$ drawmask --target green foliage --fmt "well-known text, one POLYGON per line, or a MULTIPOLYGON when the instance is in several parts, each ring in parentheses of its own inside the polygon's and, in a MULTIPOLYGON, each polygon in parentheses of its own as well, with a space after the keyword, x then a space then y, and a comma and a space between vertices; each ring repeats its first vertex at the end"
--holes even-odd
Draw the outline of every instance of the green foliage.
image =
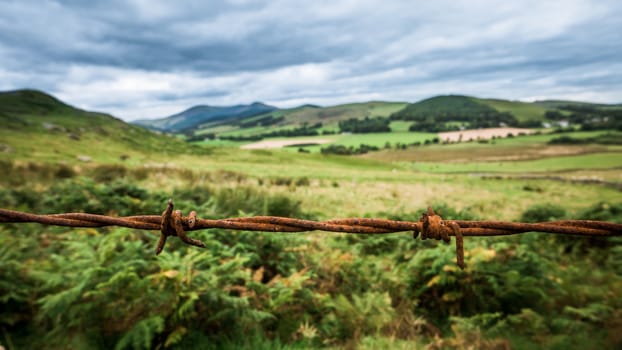
POLYGON ((297 179, 296 178, 295 185, 298 186, 310 186, 311 183, 310 182, 309 178, 305 176, 304 176, 297 179))
POLYGON ((363 144, 361 144, 356 148, 352 146, 346 146, 338 144, 332 144, 321 148, 321 153, 324 154, 349 155, 365 154, 371 151, 377 151, 381 149, 379 147, 363 144))
POLYGON ((108 182, 125 177, 127 173, 127 169, 123 165, 115 164, 111 164, 109 165, 100 165, 93 169, 92 175, 91 175, 93 179, 97 182, 108 182))
MULTIPOLYGON (((324 237, 211 229, 190 233, 207 244, 205 250, 186 246, 172 238, 162 255, 153 256, 154 234, 122 228, 75 229, 29 225, 4 225, 0 227, 0 324, 12 337, 16 347, 71 348, 264 348, 371 347, 391 338, 390 344, 420 344, 434 342, 440 347, 492 348, 503 346, 538 348, 588 347, 619 348, 622 339, 616 337, 622 324, 622 280, 620 272, 622 253, 617 244, 580 244, 581 249, 566 249, 553 237, 532 235, 492 239, 471 237, 466 240, 466 271, 455 266, 455 247, 441 242, 413 240, 410 234, 374 236, 349 235, 324 237), (599 338, 589 345, 590 333, 599 338)), ((167 193, 147 190, 123 178, 101 183, 80 176, 58 181, 46 188, 0 189, 0 202, 33 212, 62 212, 83 210, 121 215, 161 212, 167 199, 172 196, 178 208, 199 210, 202 216, 222 217, 252 214, 306 217, 299 201, 283 194, 275 194, 241 184, 221 188, 203 185, 175 188, 167 193)), ((622 221, 622 204, 598 203, 578 212, 577 218, 622 221)), ((537 221, 567 217, 566 212, 551 205, 527 209, 524 218, 537 221)), ((436 202, 432 207, 446 219, 478 219, 471 211, 436 202)), ((378 214, 391 219, 417 221, 424 208, 414 211, 378 214)), ((235 182, 235 174, 221 174, 235 182)))
POLYGON ((277 194, 269 197, 264 194, 253 187, 236 187, 234 188, 223 188, 216 193, 214 197, 214 205, 218 208, 219 212, 226 216, 234 216, 242 214, 248 215, 252 214, 259 215, 287 216, 296 217, 301 215, 300 202, 292 199, 286 196, 277 194))
POLYGON ((320 122, 310 126, 306 123, 299 127, 291 128, 281 129, 265 132, 259 134, 247 135, 220 135, 219 138, 223 140, 240 141, 256 141, 260 140, 264 138, 277 137, 287 137, 310 136, 315 136, 319 135, 318 129, 323 125, 320 122))
POLYGON ((565 218, 567 214, 564 208, 556 205, 550 204, 538 204, 526 210, 522 215, 520 221, 533 223, 536 222, 542 222, 560 220, 565 218))
POLYGON ((602 108, 601 106, 579 105, 573 105, 569 104, 558 107, 560 109, 571 113, 568 117, 569 122, 580 125, 582 130, 586 131, 595 130, 614 130, 622 131, 622 108, 602 108))
POLYGON ((163 331, 165 320, 159 316, 154 316, 140 321, 120 339, 120 341, 116 344, 115 349, 119 350, 127 348, 140 349, 149 349, 153 348, 153 342, 155 335, 163 331))
POLYGON ((591 220, 610 221, 620 223, 622 223, 622 203, 612 203, 600 202, 586 209, 579 214, 579 218, 587 220, 591 220))
POLYGON ((364 334, 378 334, 382 328, 390 322, 394 316, 394 312, 391 307, 391 298, 387 293, 367 292, 360 295, 353 295, 351 300, 342 294, 337 295, 333 298, 327 300, 325 304, 328 314, 324 317, 320 327, 327 333, 341 339, 358 339, 364 334))
POLYGON ((609 133, 600 134, 596 137, 582 138, 576 138, 569 136, 562 136, 551 139, 548 143, 551 144, 569 144, 573 145, 582 144, 593 144, 614 145, 618 145, 622 144, 622 134, 609 132, 609 133))
POLYGON ((54 213, 66 211, 75 212, 85 212, 99 214, 114 214, 122 216, 136 215, 138 213, 156 212, 161 209, 163 204, 151 202, 147 191, 141 188, 123 181, 114 181, 109 184, 98 184, 87 178, 81 178, 77 180, 67 180, 58 182, 50 187, 47 193, 42 198, 34 210, 44 213, 54 213))
POLYGON ((55 177, 59 179, 63 179, 75 177, 78 173, 71 167, 63 164, 62 163, 56 171, 55 170, 54 177, 55 177))
POLYGON ((390 122, 389 118, 378 117, 372 118, 366 117, 363 119, 359 119, 353 118, 345 120, 339 122, 339 126, 340 132, 363 133, 386 132, 390 132, 391 130, 389 126, 390 122))
POLYGON ((30 316, 32 304, 31 294, 36 285, 36 281, 28 275, 23 272, 32 267, 31 264, 26 264, 20 259, 27 255, 29 242, 23 239, 17 239, 9 237, 2 238, 0 249, 0 327, 13 327, 21 324, 27 321, 30 316))
POLYGON ((269 126, 280 123, 284 121, 284 116, 276 117, 272 115, 267 115, 257 118, 253 118, 249 120, 240 121, 238 124, 240 128, 248 128, 260 126, 264 127, 269 126))

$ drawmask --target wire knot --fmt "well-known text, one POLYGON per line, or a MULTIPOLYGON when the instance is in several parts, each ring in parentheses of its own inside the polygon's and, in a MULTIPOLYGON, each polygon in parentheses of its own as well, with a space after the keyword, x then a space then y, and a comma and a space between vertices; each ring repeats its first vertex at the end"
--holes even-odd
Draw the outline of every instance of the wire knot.
POLYGON ((423 213, 420 218, 417 226, 421 232, 421 240, 430 239, 443 240, 444 242, 449 243, 451 233, 456 237, 456 244, 457 264, 461 269, 465 269, 464 256, 464 249, 463 238, 460 226, 456 222, 443 220, 441 216, 437 215, 431 207, 428 207, 427 212, 423 213))
MULTIPOLYGON (((156 255, 160 254, 164 248, 166 241, 169 236, 178 236, 184 243, 199 247, 205 247, 205 245, 202 241, 189 238, 184 231, 183 224, 182 215, 180 210, 173 210, 174 206, 173 205, 172 199, 169 199, 166 210, 162 213, 161 226, 161 233, 155 252, 156 255)), ((196 221, 196 212, 192 211, 188 219, 189 228, 193 228, 196 221)))

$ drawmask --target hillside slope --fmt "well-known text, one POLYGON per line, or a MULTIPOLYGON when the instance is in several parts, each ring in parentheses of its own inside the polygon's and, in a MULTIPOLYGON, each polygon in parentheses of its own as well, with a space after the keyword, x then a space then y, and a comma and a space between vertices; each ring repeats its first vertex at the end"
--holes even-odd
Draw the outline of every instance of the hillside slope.
POLYGON ((369 102, 345 104, 327 107, 321 107, 313 105, 305 105, 289 109, 281 109, 259 115, 241 120, 233 120, 218 122, 208 123, 202 126, 196 134, 214 133, 228 135, 232 134, 241 135, 248 135, 265 132, 269 129, 290 129, 299 127, 305 124, 311 125, 321 123, 323 128, 336 130, 338 122, 352 118, 360 119, 366 117, 387 117, 391 114, 405 107, 408 103, 400 102, 394 102, 373 101, 369 102), (252 125, 252 120, 265 120, 269 115, 274 120, 278 120, 278 123, 272 124, 266 127, 261 127, 249 128, 244 126, 252 125))
POLYGON ((203 105, 193 107, 181 112, 165 118, 148 120, 138 120, 133 123, 148 128, 170 132, 179 132, 190 129, 194 129, 205 123, 217 121, 224 121, 234 119, 240 119, 262 114, 276 110, 278 108, 257 102, 249 105, 240 105, 223 107, 219 107, 203 105))
POLYGON ((553 108, 535 103, 495 99, 476 99, 477 101, 495 109, 500 112, 508 112, 515 116, 519 122, 524 122, 530 120, 544 121, 546 111, 553 108))
POLYGON ((73 107, 45 93, 34 90, 18 90, 7 92, 0 92, 0 159, 24 159, 65 162, 92 161, 108 162, 123 159, 128 162, 141 162, 170 154, 189 153, 207 153, 207 149, 191 145, 172 137, 158 134, 143 128, 126 123, 107 114, 84 111, 73 107))

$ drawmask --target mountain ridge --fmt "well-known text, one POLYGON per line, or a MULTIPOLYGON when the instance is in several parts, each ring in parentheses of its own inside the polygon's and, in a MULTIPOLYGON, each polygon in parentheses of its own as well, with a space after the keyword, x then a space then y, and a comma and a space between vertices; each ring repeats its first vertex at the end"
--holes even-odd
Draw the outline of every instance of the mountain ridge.
POLYGON ((231 106, 221 106, 197 105, 167 117, 144 120, 136 120, 131 123, 152 129, 170 132, 182 132, 189 129, 193 129, 198 127, 202 124, 209 122, 222 121, 232 119, 240 119, 254 116, 270 112, 279 108, 259 102, 254 102, 248 105, 242 104, 231 106))
MULTIPOLYGON (((456 94, 454 95, 438 95, 411 103, 379 101, 356 102, 330 106, 322 106, 307 104, 291 108, 279 108, 260 102, 227 106, 196 105, 168 117, 133 121, 128 123, 153 130, 176 133, 197 134, 231 132, 239 131, 245 125, 257 125, 260 129, 293 128, 321 123, 327 128, 335 130, 338 122, 352 118, 359 119, 366 117, 388 117, 408 109, 418 108, 433 101, 440 101, 444 108, 450 110, 457 100, 465 101, 503 113, 511 113, 520 122, 544 122, 544 113, 549 110, 555 110, 566 105, 577 106, 587 106, 607 108, 621 108, 621 104, 609 104, 562 100, 543 100, 528 102, 495 98, 481 98, 465 95, 456 94)), ((6 114, 10 112, 37 114, 61 113, 74 114, 83 110, 72 106, 47 93, 32 89, 17 90, 0 92, 1 113, 6 114), (11 100, 11 103, 2 102, 11 100)), ((119 119, 108 114, 109 118, 119 119)), ((93 114, 98 112, 82 111, 93 114)))

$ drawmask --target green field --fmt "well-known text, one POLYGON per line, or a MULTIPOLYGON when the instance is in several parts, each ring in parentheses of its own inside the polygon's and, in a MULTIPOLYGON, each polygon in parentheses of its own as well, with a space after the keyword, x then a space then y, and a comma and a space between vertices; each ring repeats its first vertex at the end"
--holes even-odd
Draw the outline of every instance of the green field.
MULTIPOLYGON (((183 245, 173 236, 160 256, 152 254, 159 233, 119 228, 68 228, 26 224, 0 224, 0 344, 8 348, 257 349, 429 349, 432 342, 437 348, 512 349, 620 348, 622 344, 622 252, 619 238, 584 239, 532 233, 518 236, 490 238, 466 237, 466 270, 457 268, 454 245, 413 239, 410 232, 373 236, 313 232, 300 234, 210 229, 188 233, 208 245, 203 249, 183 245)), ((437 134, 405 132, 408 123, 392 122, 392 133, 317 136, 348 146, 392 144, 392 148, 357 156, 344 156, 298 153, 297 149, 239 150, 240 143, 208 141, 195 145, 129 125, 105 115, 79 111, 41 95, 0 96, 0 207, 37 213, 86 212, 119 216, 161 213, 169 197, 184 215, 194 209, 202 219, 259 215, 273 215, 320 220, 349 217, 371 217, 415 221, 431 205, 446 219, 530 221, 586 219, 622 222, 622 146, 596 143, 552 145, 547 143, 561 134, 547 134, 498 139, 485 143, 434 144, 398 149, 393 145, 427 141, 437 134)), ((613 140, 620 132, 606 131, 563 133, 573 138, 591 140, 607 132, 613 140)), ((398 106, 376 106, 385 113, 398 106)))
POLYGON ((554 157, 543 159, 523 161, 501 162, 482 162, 456 163, 413 163, 412 168, 420 171, 429 172, 436 172, 447 173, 458 172, 475 173, 479 172, 494 173, 514 172, 529 173, 545 173, 586 169, 599 169, 622 168, 622 155, 617 151, 616 153, 598 153, 574 156, 554 157))

